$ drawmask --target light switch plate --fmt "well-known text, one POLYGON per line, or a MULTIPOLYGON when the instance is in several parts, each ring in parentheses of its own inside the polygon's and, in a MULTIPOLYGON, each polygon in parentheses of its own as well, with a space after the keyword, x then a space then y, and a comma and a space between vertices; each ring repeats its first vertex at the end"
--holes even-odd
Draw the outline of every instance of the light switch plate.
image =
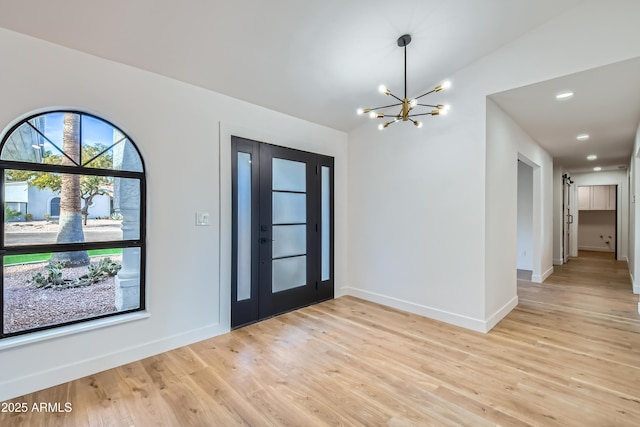
POLYGON ((196 212, 196 225, 199 226, 206 226, 210 225, 210 216, 208 212, 196 212))

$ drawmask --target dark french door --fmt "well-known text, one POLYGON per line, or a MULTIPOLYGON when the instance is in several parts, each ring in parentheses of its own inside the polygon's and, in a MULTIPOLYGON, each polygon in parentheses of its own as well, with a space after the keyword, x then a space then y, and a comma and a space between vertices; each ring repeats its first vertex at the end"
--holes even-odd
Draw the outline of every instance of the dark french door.
POLYGON ((237 327, 333 297, 333 158, 232 136, 232 219, 232 276, 231 327, 237 327))

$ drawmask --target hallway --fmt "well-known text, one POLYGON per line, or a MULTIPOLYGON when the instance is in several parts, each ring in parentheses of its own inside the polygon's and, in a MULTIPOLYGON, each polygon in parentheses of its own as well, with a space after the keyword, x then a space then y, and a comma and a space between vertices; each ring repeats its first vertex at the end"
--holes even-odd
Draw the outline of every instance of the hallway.
POLYGON ((542 284, 530 284, 526 281, 519 280, 518 285, 519 305, 533 303, 537 306, 550 305, 556 309, 575 310, 580 310, 583 315, 605 315, 620 319, 639 320, 637 308, 638 297, 633 294, 627 263, 623 261, 615 261, 613 253, 604 252, 580 251, 578 257, 571 258, 569 262, 561 266, 554 266, 554 273, 542 284))

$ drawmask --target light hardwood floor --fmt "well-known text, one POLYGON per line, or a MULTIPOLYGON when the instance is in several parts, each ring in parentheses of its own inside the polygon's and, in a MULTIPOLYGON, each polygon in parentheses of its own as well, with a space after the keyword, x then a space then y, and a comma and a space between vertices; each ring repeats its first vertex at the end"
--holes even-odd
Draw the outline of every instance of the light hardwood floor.
POLYGON ((594 254, 583 254, 561 267, 543 284, 518 281, 519 305, 488 334, 477 333, 349 297, 344 297, 286 314, 195 344, 13 400, 17 402, 71 402, 74 410, 66 414, 0 414, 0 426, 222 426, 233 425, 278 426, 348 425, 377 426, 439 425, 640 426, 640 318, 637 311, 638 297, 632 294, 626 264, 594 254))

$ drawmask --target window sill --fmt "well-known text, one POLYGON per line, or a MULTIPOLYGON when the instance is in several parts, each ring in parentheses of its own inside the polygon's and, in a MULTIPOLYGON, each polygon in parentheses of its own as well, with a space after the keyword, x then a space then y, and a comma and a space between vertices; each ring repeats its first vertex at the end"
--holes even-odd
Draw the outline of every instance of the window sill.
POLYGON ((150 317, 149 312, 142 311, 106 318, 70 325, 64 327, 36 332, 4 339, 0 341, 0 351, 11 348, 56 338, 111 326, 143 319, 150 317))

